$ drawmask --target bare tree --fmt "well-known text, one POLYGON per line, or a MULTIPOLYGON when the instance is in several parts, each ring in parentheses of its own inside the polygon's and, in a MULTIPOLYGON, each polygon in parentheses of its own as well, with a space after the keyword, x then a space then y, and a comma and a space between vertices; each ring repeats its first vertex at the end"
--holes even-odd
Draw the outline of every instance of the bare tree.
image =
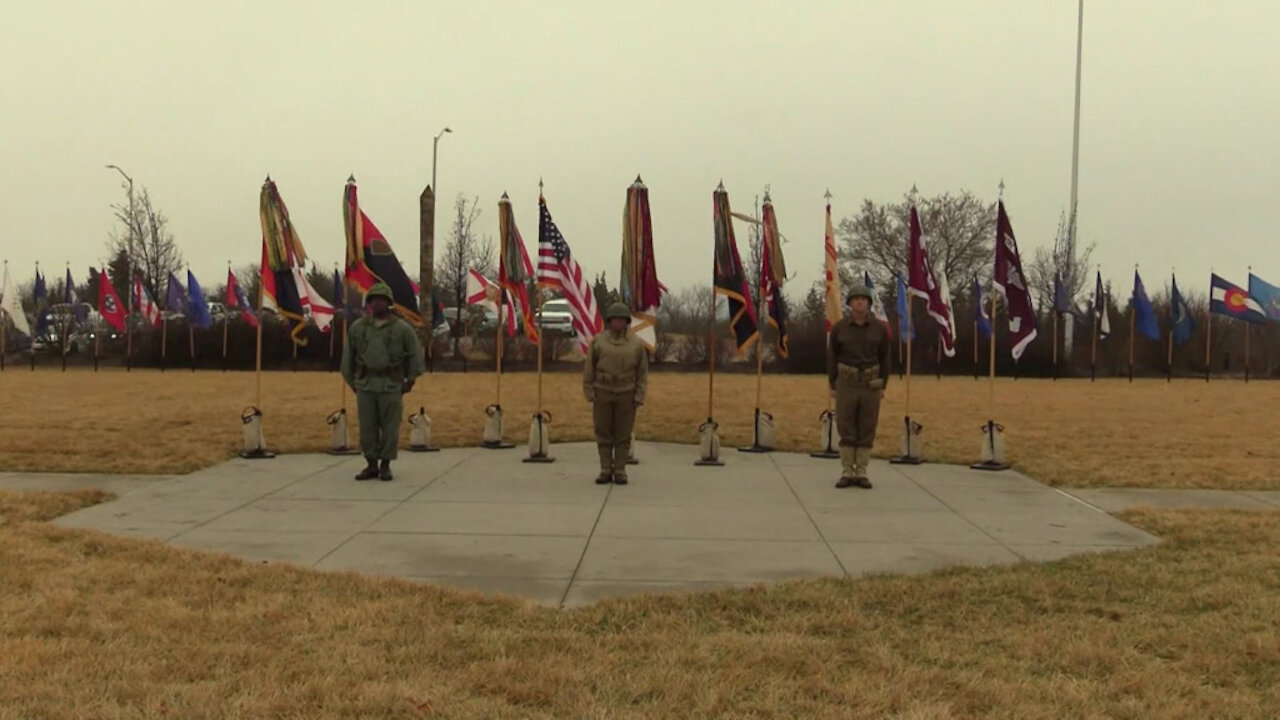
MULTIPOLYGON (((437 271, 436 282, 442 301, 451 302, 458 312, 454 319, 465 317, 467 278, 469 269, 474 269, 487 277, 492 277, 496 266, 496 252, 491 238, 479 236, 472 227, 480 212, 477 197, 469 201, 460 193, 455 202, 455 218, 451 234, 445 246, 442 261, 437 271)), ((453 334, 455 355, 460 353, 461 328, 456 328, 453 334)))
MULTIPOLYGON (((926 244, 935 268, 945 272, 953 288, 964 280, 980 273, 992 260, 996 215, 995 204, 983 201, 965 189, 959 195, 943 194, 928 198, 918 198, 917 207, 926 244)), ((880 205, 866 199, 859 213, 842 219, 836 232, 840 246, 841 276, 861 280, 861 270, 869 272, 880 287, 885 287, 894 274, 904 272, 908 263, 909 219, 909 198, 905 196, 902 202, 880 205)))
POLYGON ((1054 299, 1054 277, 1059 274, 1066 289, 1070 303, 1074 307, 1078 299, 1090 288, 1092 254, 1096 246, 1092 242, 1082 249, 1071 241, 1070 228, 1064 215, 1060 220, 1052 250, 1038 246, 1029 268, 1030 279, 1041 308, 1052 308, 1054 299))
POLYGON ((147 189, 143 188, 140 194, 130 192, 126 203, 111 206, 122 228, 113 233, 108 242, 109 257, 116 258, 122 253, 128 258, 128 264, 140 277, 153 298, 162 297, 168 275, 183 268, 183 258, 169 229, 167 217, 153 205, 147 189))

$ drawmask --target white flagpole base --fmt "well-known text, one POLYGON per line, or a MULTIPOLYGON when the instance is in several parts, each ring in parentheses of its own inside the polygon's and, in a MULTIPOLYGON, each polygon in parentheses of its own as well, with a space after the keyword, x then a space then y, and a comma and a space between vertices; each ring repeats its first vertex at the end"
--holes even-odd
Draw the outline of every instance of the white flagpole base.
POLYGON ((904 420, 900 445, 900 454, 888 461, 892 464, 899 464, 918 465, 923 463, 922 452, 922 440, 921 436, 923 428, 922 424, 912 421, 908 415, 904 420))

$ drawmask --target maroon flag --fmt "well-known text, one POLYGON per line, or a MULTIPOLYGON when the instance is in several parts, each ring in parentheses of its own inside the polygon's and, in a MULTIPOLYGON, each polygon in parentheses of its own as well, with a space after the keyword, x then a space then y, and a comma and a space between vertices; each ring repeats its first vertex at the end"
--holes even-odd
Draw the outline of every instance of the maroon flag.
POLYGON ((1019 359, 1026 347, 1037 336, 1036 319, 1012 228, 1001 199, 998 204, 995 262, 993 281, 996 291, 1003 296, 1007 310, 1012 346, 1012 355, 1015 360, 1019 359))
POLYGON ((925 299, 927 313, 936 321, 943 352, 948 357, 955 356, 954 333, 955 324, 952 316, 950 298, 944 284, 939 283, 932 268, 928 251, 924 246, 922 230, 916 206, 911 204, 909 220, 910 227, 908 284, 908 293, 925 299))

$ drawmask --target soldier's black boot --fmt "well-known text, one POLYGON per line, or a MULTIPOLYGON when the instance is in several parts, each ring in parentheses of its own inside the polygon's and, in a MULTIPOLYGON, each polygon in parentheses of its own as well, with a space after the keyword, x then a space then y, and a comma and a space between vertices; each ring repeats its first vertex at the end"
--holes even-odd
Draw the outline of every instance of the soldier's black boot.
POLYGON ((378 470, 378 476, 381 481, 389 481, 393 480, 393 476, 390 465, 390 460, 383 459, 378 470))
POLYGON ((372 458, 367 458, 367 466, 355 476, 355 480, 362 481, 373 479, 377 477, 379 472, 377 465, 376 459, 372 458))
POLYGON ((598 444, 598 451, 600 459, 601 470, 595 481, 596 485, 605 485, 613 482, 613 476, 611 470, 613 462, 613 449, 611 445, 598 444))

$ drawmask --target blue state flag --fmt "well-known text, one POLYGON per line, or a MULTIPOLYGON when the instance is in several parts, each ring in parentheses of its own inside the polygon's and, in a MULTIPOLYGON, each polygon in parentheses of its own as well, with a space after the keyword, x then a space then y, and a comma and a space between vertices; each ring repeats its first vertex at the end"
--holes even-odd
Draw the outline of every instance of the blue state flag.
POLYGON ((1150 340, 1159 340, 1160 333, 1154 310, 1147 295, 1138 271, 1135 268, 1133 294, 1131 300, 1132 307, 1135 314, 1135 329, 1150 340))
POLYGON ((976 276, 972 279, 971 290, 974 314, 974 321, 982 338, 990 338, 991 326, 987 311, 983 301, 981 286, 976 276))
POLYGON ((899 333, 901 338, 908 341, 914 339, 914 334, 908 310, 908 305, 907 290, 901 274, 895 275, 896 281, 896 308, 899 320, 899 333))
POLYGON ((167 281, 165 304, 166 309, 173 313, 184 313, 186 310, 186 300, 184 291, 181 284, 174 275, 170 272, 167 281))
POLYGON ((34 299, 36 322, 36 335, 41 336, 48 336, 50 316, 48 310, 49 305, 45 279, 37 268, 34 292, 34 299))
POLYGON ((1188 305, 1179 290, 1174 276, 1172 280, 1171 305, 1171 331, 1173 342, 1179 346, 1189 342, 1195 328, 1195 323, 1188 305))
POLYGON ((1061 278, 1060 274, 1055 273, 1054 280, 1054 312, 1061 314, 1068 314, 1072 313, 1072 306, 1069 294, 1066 287, 1061 278))
POLYGON ((188 269, 188 322, 195 326, 208 329, 211 325, 212 321, 209 308, 201 288, 192 272, 188 269))
POLYGON ((1250 295, 1261 306, 1268 319, 1280 322, 1280 287, 1273 285, 1250 273, 1248 290, 1250 295))

